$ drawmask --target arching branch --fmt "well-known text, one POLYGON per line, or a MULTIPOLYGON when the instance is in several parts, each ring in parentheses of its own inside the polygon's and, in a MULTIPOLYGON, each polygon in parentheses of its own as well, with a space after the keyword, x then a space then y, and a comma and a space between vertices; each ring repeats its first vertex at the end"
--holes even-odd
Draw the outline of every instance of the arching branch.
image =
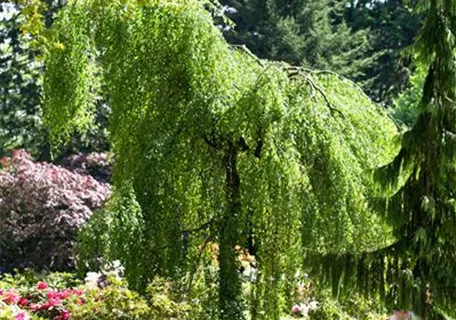
MULTIPOLYGON (((307 74, 318 74, 316 73, 321 72, 323 71, 318 71, 311 69, 302 67, 289 66, 284 68, 288 71, 289 78, 293 78, 304 73, 304 77, 306 81, 310 86, 313 91, 317 92, 322 96, 331 112, 336 112, 340 114, 343 118, 346 118, 345 114, 340 110, 332 105, 327 96, 324 90, 313 81, 313 79, 307 74)), ((333 74, 337 75, 336 73, 333 74)))
POLYGON ((266 67, 266 64, 259 58, 255 55, 244 45, 231 45, 231 47, 239 49, 246 53, 249 56, 259 64, 263 67, 266 67))
POLYGON ((312 89, 318 92, 322 96, 325 101, 327 105, 330 110, 338 113, 344 118, 346 118, 345 114, 340 110, 332 105, 323 89, 316 84, 310 77, 306 76, 305 78, 307 83, 311 86, 312 89))

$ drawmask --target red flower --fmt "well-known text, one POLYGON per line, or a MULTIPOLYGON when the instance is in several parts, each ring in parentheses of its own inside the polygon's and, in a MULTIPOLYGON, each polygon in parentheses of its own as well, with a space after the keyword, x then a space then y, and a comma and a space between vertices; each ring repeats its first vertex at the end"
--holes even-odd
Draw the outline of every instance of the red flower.
POLYGON ((18 302, 18 305, 22 307, 26 306, 28 304, 28 300, 22 297, 18 302))
POLYGON ((76 304, 80 305, 84 305, 86 303, 85 299, 81 298, 79 298, 76 302, 76 304))
POLYGON ((21 298, 17 290, 13 289, 11 289, 2 293, 2 294, 0 297, 4 303, 9 304, 17 304, 20 300, 21 298))
POLYGON ((48 287, 47 283, 43 282, 39 282, 37 285, 37 289, 42 290, 44 290, 48 288, 48 287))

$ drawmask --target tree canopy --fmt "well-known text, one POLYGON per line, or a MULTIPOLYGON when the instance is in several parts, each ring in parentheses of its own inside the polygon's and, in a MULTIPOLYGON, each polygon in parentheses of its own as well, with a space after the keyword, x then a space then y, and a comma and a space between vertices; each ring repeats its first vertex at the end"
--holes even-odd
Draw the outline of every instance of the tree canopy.
POLYGON ((385 112, 373 104, 355 84, 337 75, 258 59, 245 49, 231 46, 226 43, 207 9, 211 4, 200 0, 114 1, 85 0, 70 3, 59 15, 53 26, 46 54, 46 73, 44 79, 45 119, 55 143, 63 143, 75 130, 83 131, 90 127, 100 95, 107 100, 112 111, 109 127, 115 157, 113 213, 112 219, 118 236, 125 238, 121 245, 111 242, 109 252, 126 264, 131 283, 142 287, 157 274, 173 277, 193 269, 202 248, 210 241, 218 243, 220 319, 241 319, 246 301, 257 307, 255 317, 277 319, 287 303, 282 298, 295 280, 296 271, 303 266, 303 247, 310 245, 320 250, 362 251, 389 244, 389 229, 367 204, 372 180, 365 170, 387 163, 396 152, 389 143, 397 133, 396 128, 385 112), (250 299, 241 299, 235 249, 237 245, 248 248, 257 256, 259 272, 250 299), (132 253, 141 255, 142 262, 128 263, 132 253))

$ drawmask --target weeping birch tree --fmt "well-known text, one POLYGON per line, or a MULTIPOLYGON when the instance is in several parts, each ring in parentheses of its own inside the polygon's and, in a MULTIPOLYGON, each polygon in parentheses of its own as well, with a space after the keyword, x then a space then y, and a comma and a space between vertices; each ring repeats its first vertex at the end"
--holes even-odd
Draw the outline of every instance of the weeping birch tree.
POLYGON ((177 278, 196 269, 202 249, 210 242, 218 244, 219 319, 242 319, 250 304, 252 317, 259 319, 278 319, 283 311, 289 311, 288 292, 303 265, 304 247, 339 251, 363 251, 388 245, 389 229, 367 204, 372 181, 366 170, 386 164, 396 152, 389 143, 396 134, 396 127, 383 111, 373 105, 357 86, 336 74, 292 67, 283 63, 259 60, 246 49, 228 45, 213 22, 210 12, 215 10, 211 4, 197 0, 131 0, 117 1, 81 0, 71 2, 58 16, 48 37, 46 56, 45 93, 45 118, 55 144, 65 143, 74 131, 85 131, 92 123, 97 99, 105 99, 111 109, 109 132, 115 156, 114 180, 115 190, 112 201, 111 236, 107 253, 124 264, 129 283, 140 290, 156 275, 177 278), (249 297, 243 297, 235 246, 246 248, 257 257, 258 276, 249 297))

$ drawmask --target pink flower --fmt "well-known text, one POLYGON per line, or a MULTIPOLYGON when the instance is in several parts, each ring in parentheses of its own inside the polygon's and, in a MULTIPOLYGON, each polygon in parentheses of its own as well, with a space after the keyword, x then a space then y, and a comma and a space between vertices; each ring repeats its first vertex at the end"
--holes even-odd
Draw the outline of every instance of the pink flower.
POLYGON ((30 319, 30 316, 26 313, 28 312, 22 311, 20 311, 20 312, 16 314, 14 319, 17 320, 26 320, 30 319))
POLYGON ((48 287, 47 283, 43 282, 39 282, 37 285, 37 289, 42 290, 44 290, 48 288, 48 287))
POLYGON ((52 308, 55 307, 59 306, 61 303, 61 301, 59 299, 51 298, 44 304, 39 308, 42 310, 47 310, 52 308))
POLYGON ((72 289, 72 293, 77 296, 81 296, 83 295, 83 291, 79 289, 72 289))
POLYGON ((35 312, 39 310, 40 308, 40 306, 34 303, 32 303, 29 305, 29 309, 33 312, 35 312))
POLYGON ((78 290, 68 289, 63 290, 65 291, 58 291, 52 290, 47 292, 47 298, 50 299, 55 299, 64 300, 73 295, 79 296, 82 295, 82 291, 78 290))
POLYGON ((60 299, 65 299, 74 294, 74 291, 71 289, 66 289, 58 294, 60 294, 60 299))
POLYGON ((56 320, 69 320, 71 318, 71 314, 66 310, 62 310, 60 314, 60 315, 57 316, 53 319, 56 320))
POLYGON ((59 299, 60 295, 58 291, 50 290, 52 291, 48 291, 46 295, 48 299, 59 299))
POLYGON ((21 298, 17 290, 13 289, 10 289, 10 290, 3 292, 1 296, 0 297, 4 303, 9 304, 17 304, 20 300, 21 298))
POLYGON ((296 314, 296 313, 300 313, 302 310, 301 306, 297 305, 293 305, 292 310, 291 308, 291 313, 296 314))

